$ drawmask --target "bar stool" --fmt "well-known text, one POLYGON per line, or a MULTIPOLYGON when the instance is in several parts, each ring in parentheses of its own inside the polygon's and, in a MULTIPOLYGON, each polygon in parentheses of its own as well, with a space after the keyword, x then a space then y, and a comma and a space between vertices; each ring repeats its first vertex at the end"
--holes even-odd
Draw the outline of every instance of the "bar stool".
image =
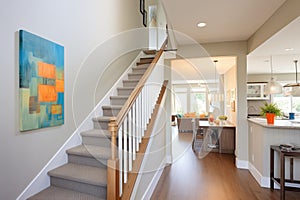
POLYGON ((198 128, 199 124, 198 125, 195 119, 193 122, 192 120, 193 126, 193 136, 192 149, 195 153, 196 151, 195 147, 197 144, 201 148, 203 141, 203 139, 204 129, 200 127, 201 128, 198 128))
POLYGON ((270 148, 270 187, 273 191, 274 189, 274 182, 275 182, 280 185, 280 198, 281 200, 285 200, 285 190, 298 191, 300 191, 300 188, 296 187, 288 186, 285 185, 285 183, 293 183, 300 184, 300 180, 294 180, 294 158, 296 157, 300 157, 300 151, 299 149, 295 150, 287 151, 283 149, 279 146, 271 145, 270 148), (280 178, 276 178, 274 174, 274 153, 275 151, 279 153, 280 159, 280 178), (286 157, 290 158, 290 179, 285 179, 285 159, 286 157))

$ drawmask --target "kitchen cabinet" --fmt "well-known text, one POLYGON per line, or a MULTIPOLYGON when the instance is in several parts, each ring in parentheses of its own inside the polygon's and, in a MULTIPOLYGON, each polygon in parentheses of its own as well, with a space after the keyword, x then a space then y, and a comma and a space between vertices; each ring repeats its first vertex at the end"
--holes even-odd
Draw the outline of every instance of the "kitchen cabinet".
POLYGON ((247 100, 267 100, 269 99, 269 95, 266 95, 265 92, 266 83, 247 83, 247 100))
MULTIPOLYGON (((206 151, 210 151, 214 152, 223 153, 234 154, 235 148, 235 126, 233 125, 211 125, 207 122, 199 122, 199 126, 198 130, 202 130, 199 133, 203 135, 202 140, 204 141, 200 144, 205 146, 201 147, 206 151)), ((198 137, 194 137, 195 139, 198 137)))

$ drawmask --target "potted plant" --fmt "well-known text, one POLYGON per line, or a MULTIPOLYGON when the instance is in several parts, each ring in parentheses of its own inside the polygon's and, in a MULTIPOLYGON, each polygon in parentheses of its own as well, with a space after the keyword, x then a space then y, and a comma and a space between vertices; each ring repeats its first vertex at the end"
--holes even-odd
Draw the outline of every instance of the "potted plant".
POLYGON ((269 103, 265 102, 263 107, 260 107, 261 111, 260 113, 261 115, 266 117, 267 119, 267 124, 274 124, 274 118, 277 116, 281 116, 282 114, 281 110, 278 108, 277 104, 273 103, 269 103))
POLYGON ((225 115, 220 115, 221 116, 218 116, 219 121, 220 120, 221 125, 225 125, 226 124, 225 121, 227 120, 227 116, 225 115))

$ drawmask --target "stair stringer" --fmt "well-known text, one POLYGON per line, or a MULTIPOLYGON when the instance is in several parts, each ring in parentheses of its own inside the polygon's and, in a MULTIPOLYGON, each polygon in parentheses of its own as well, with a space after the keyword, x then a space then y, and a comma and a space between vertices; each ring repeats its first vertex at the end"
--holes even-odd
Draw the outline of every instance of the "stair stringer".
POLYGON ((153 145, 156 144, 163 140, 166 136, 166 130, 168 127, 166 123, 168 116, 166 112, 165 113, 166 94, 165 94, 162 101, 160 105, 155 105, 160 107, 159 108, 158 112, 153 128, 149 142, 146 149, 145 156, 143 160, 131 195, 130 200, 139 199, 150 199, 159 180, 162 174, 164 168, 167 164, 167 155, 164 150, 167 144, 167 140, 159 146, 153 145), (158 152, 160 152, 160 158, 159 162, 156 162, 158 158, 158 152), (155 164, 149 168, 150 164, 155 164))
POLYGON ((82 144, 82 138, 80 134, 81 132, 89 130, 93 128, 93 123, 92 119, 96 116, 102 116, 103 114, 102 106, 110 104, 110 97, 116 93, 118 87, 122 86, 122 81, 127 79, 127 74, 132 71, 132 68, 136 66, 136 64, 141 57, 147 56, 142 50, 124 72, 107 93, 99 102, 83 121, 55 154, 49 161, 22 192, 17 198, 16 200, 24 200, 41 191, 50 186, 50 178, 48 174, 49 171, 65 164, 68 162, 68 157, 66 151, 71 148, 82 144))

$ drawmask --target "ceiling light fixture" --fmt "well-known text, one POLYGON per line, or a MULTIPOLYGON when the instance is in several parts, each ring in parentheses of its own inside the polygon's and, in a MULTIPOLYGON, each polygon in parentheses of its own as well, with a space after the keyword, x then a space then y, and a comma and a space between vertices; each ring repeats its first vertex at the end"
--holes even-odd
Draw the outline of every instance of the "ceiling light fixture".
POLYGON ((267 95, 272 94, 278 94, 282 93, 282 85, 276 81, 274 77, 273 76, 272 58, 272 57, 271 55, 270 59, 271 73, 271 78, 269 82, 267 84, 265 88, 265 91, 267 95))
POLYGON ((196 25, 200 28, 201 28, 205 27, 207 24, 205 22, 201 22, 196 25))
POLYGON ((300 83, 298 83, 298 75, 297 66, 298 60, 294 60, 295 65, 295 69, 296 73, 295 72, 296 81, 295 83, 287 84, 283 86, 285 90, 285 96, 291 96, 289 95, 296 97, 300 97, 300 83))
MULTIPOLYGON (((217 90, 212 91, 209 95, 208 97, 210 102, 218 102, 223 101, 223 94, 218 90, 220 89, 215 89, 217 90)), ((215 76, 214 80, 216 85, 218 85, 219 81, 217 77, 217 64, 218 60, 214 60, 213 63, 214 61, 214 76, 215 76)))
POLYGON ((286 48, 285 51, 294 51, 294 48, 286 48))

